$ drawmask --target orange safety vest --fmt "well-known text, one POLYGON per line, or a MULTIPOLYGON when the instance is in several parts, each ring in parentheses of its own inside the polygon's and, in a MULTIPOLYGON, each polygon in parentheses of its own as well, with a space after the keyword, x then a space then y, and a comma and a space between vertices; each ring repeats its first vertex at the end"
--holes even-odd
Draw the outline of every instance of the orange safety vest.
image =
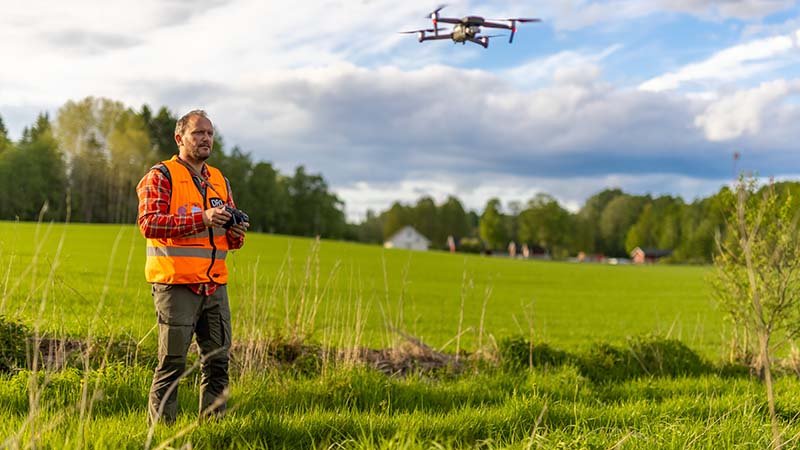
MULTIPOLYGON (((176 284, 188 284, 212 282, 226 285, 228 272, 225 261, 228 250, 228 244, 225 228, 210 228, 199 233, 178 238, 158 239, 147 239, 147 253, 145 271, 147 281, 153 283, 176 284)), ((189 169, 175 158, 162 162, 168 169, 172 184, 169 215, 185 215, 227 204, 229 196, 226 180, 219 170, 207 165, 210 176, 208 181, 214 189, 206 188, 204 194, 195 183, 189 169)))

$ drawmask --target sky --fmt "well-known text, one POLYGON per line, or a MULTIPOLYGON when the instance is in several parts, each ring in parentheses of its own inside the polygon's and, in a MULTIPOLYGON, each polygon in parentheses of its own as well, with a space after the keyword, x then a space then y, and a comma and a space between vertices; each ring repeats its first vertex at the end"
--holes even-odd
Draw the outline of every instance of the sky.
POLYGON ((432 27, 428 14, 439 4, 425 1, 368 0, 285 2, 254 0, 25 1, 0 0, 0 114, 14 139, 44 111, 54 117, 65 102, 90 96, 111 98, 138 110, 142 104, 165 106, 178 116, 194 108, 206 109, 229 149, 234 145, 290 175, 299 164, 322 175, 344 203, 349 220, 360 220, 368 209, 383 211, 395 201, 413 203, 426 194, 441 202, 453 194, 479 213, 489 198, 525 202, 539 192, 548 192, 573 211, 590 196, 604 188, 619 188, 634 194, 677 195, 688 201, 711 195, 742 171, 778 179, 800 179, 800 6, 791 0, 450 1, 440 14, 445 17, 481 16, 486 18, 537 17, 543 22, 520 25, 512 45, 503 37, 492 38, 488 49, 444 41, 418 43, 415 36, 397 32, 432 27))

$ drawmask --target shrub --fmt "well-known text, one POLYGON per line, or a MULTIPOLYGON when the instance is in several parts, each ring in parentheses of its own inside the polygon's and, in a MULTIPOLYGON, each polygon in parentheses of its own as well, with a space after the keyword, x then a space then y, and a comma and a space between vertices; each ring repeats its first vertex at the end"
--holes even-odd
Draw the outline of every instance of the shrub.
POLYGON ((0 316, 0 372, 8 372, 25 367, 27 358, 27 347, 31 333, 28 327, 18 322, 10 321, 3 316, 0 316))
POLYGON ((645 372, 651 375, 666 376, 678 376, 699 375, 711 371, 711 366, 696 353, 679 340, 662 338, 651 336, 646 336, 633 339, 629 344, 633 355, 645 372))
POLYGON ((321 350, 319 346, 311 343, 304 343, 293 341, 289 341, 278 338, 271 343, 270 356, 282 366, 286 368, 289 368, 299 375, 306 376, 311 376, 318 375, 321 371, 322 367, 321 350))
POLYGON ((578 366, 581 374, 586 377, 594 381, 611 380, 619 380, 641 375, 641 370, 636 370, 637 366, 630 366, 631 359, 627 353, 619 348, 607 343, 596 343, 587 352, 579 357, 578 366), (631 374, 631 370, 635 370, 637 374, 631 374))
POLYGON ((468 253, 481 253, 483 246, 481 242, 478 238, 470 237, 463 237, 459 242, 457 249, 459 252, 468 253))
POLYGON ((515 336, 502 339, 499 344, 499 350, 501 363, 502 367, 508 370, 518 370, 527 368, 532 365, 534 367, 555 367, 563 365, 569 362, 574 358, 566 352, 561 350, 555 349, 545 343, 537 344, 531 347, 530 341, 520 336, 515 336))
POLYGON ((678 340, 649 336, 630 338, 626 347, 617 347, 607 343, 599 343, 594 345, 584 354, 579 359, 578 365, 582 374, 593 381, 621 380, 646 376, 676 376, 699 375, 711 371, 711 366, 696 353, 678 340))

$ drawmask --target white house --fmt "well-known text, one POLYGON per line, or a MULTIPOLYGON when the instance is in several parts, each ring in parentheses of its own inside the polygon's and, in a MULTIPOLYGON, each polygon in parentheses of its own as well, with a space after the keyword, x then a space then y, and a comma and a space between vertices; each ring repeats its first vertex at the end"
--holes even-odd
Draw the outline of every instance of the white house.
POLYGON ((384 248, 392 248, 416 250, 428 250, 431 241, 421 234, 411 226, 405 226, 397 232, 384 243, 384 248))

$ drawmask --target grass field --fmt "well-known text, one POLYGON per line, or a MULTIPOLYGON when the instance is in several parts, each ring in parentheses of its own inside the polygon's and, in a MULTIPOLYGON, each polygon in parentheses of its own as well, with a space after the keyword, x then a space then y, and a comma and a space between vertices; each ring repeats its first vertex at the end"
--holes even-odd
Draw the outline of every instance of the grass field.
MULTIPOLYGON (((272 371, 235 380, 228 417, 219 422, 197 424, 195 411, 197 390, 195 382, 184 383, 180 398, 183 411, 174 427, 147 428, 144 408, 151 372, 143 367, 109 367, 102 371, 66 371, 50 376, 35 414, 28 413, 30 375, 23 372, 0 383, 0 435, 8 448, 74 448, 186 448, 371 448, 660 449, 763 449, 769 447, 769 426, 760 384, 750 379, 709 376, 689 378, 648 378, 612 384, 591 384, 570 368, 551 371, 536 370, 525 373, 483 373, 448 381, 419 378, 393 379, 369 370, 340 370, 315 378, 298 378, 272 371), (103 392, 91 407, 80 408, 84 379, 97 388, 88 393, 103 392)), ((800 382, 783 377, 777 385, 788 448, 797 448, 800 429, 795 418, 800 408, 800 382)))
MULTIPOLYGON (((235 329, 240 335, 294 329, 300 307, 306 331, 312 327, 316 340, 338 340, 352 330, 359 309, 364 345, 379 347, 390 345, 389 326, 402 330, 444 350, 473 349, 491 335, 497 338, 514 334, 533 335, 535 339, 570 349, 599 341, 619 342, 632 335, 652 333, 678 338, 709 357, 718 357, 724 350, 724 328, 720 312, 716 310, 705 279, 709 268, 681 266, 614 266, 514 260, 437 252, 414 252, 323 240, 317 248, 312 240, 279 236, 251 234, 244 248, 230 257, 230 291, 235 329)), ((125 334, 139 340, 155 325, 148 284, 143 280, 144 240, 135 227, 114 225, 56 225, 0 222, 0 267, 6 267, 0 278, 0 313, 31 322, 41 315, 43 329, 81 335, 93 327, 95 335, 125 334)))
MULTIPOLYGON (((17 448, 476 448, 576 448, 599 449, 768 448, 771 439, 763 386, 744 372, 720 370, 729 337, 720 312, 715 309, 707 281, 709 267, 588 265, 512 260, 436 252, 418 253, 354 244, 252 234, 245 247, 230 258, 234 340, 253 341, 292 337, 339 348, 352 346, 387 347, 397 344, 397 329, 449 354, 479 351, 513 335, 605 361, 593 345, 599 342, 623 345, 629 338, 650 334, 679 339, 712 364, 688 375, 649 373, 616 379, 591 377, 576 361, 532 367, 511 368, 482 360, 457 372, 446 370, 394 378, 362 365, 338 364, 306 371, 302 366, 249 366, 233 374, 229 415, 220 422, 197 423, 197 370, 183 380, 180 393, 181 413, 177 425, 148 428, 145 410, 155 344, 153 307, 143 275, 144 241, 135 227, 112 225, 58 225, 0 222, 0 314, 57 337, 87 339, 93 337, 137 343, 145 357, 135 362, 98 353, 79 355, 75 364, 61 370, 21 370, 0 375, 0 447, 17 448)), ((784 375, 777 382, 778 408, 789 449, 800 445, 800 380, 784 375)))

